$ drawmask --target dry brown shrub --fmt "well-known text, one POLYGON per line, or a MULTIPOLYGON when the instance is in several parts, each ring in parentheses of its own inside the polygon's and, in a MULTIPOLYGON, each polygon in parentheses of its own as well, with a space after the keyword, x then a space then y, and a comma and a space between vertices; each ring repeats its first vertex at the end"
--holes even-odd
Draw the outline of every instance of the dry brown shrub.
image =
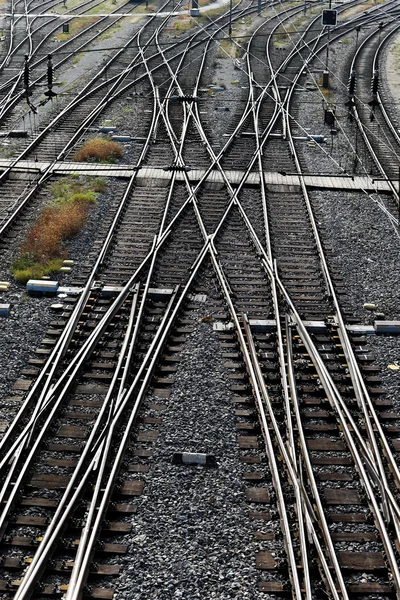
POLYGON ((61 246, 61 242, 65 239, 78 233, 85 222, 88 211, 88 207, 80 203, 75 204, 68 204, 62 207, 48 207, 43 210, 39 218, 27 235, 25 242, 22 248, 22 253, 33 255, 38 261, 48 260, 55 257, 62 257, 64 253, 61 246))
POLYGON ((119 143, 110 140, 99 138, 92 138, 86 142, 74 157, 74 161, 79 162, 85 161, 102 162, 114 162, 123 155, 123 150, 119 143))

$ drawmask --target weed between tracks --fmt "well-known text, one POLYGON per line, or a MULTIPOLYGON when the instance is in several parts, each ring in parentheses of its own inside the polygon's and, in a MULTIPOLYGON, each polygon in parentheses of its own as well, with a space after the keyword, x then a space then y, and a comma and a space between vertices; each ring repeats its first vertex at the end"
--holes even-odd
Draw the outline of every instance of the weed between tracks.
POLYGON ((81 149, 75 154, 74 159, 75 162, 91 162, 112 163, 123 156, 123 150, 120 144, 111 140, 100 138, 93 138, 85 142, 81 149))
POLYGON ((67 255, 63 248, 63 241, 79 232, 84 225, 91 206, 95 203, 97 194, 105 190, 106 182, 102 179, 90 179, 71 176, 54 183, 51 189, 52 200, 41 212, 38 218, 27 234, 19 255, 12 264, 11 271, 16 281, 24 284, 30 279, 37 279, 58 271, 67 255))

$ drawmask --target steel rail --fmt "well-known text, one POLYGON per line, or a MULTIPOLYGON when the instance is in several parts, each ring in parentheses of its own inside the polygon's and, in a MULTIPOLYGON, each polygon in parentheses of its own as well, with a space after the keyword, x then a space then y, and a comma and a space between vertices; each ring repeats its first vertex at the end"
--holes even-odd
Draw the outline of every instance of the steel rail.
MULTIPOLYGON (((290 527, 287 519, 286 502, 281 492, 280 475, 276 462, 276 456, 269 430, 264 404, 267 408, 268 413, 281 454, 288 470, 290 481, 296 492, 296 498, 300 492, 301 483, 292 462, 292 459, 282 438, 280 431, 263 379, 256 355, 249 328, 246 329, 246 318, 244 322, 248 347, 233 304, 229 289, 226 284, 226 279, 214 249, 210 244, 210 251, 214 267, 224 293, 240 344, 245 361, 255 397, 257 410, 260 416, 260 420, 275 487, 279 501, 278 506, 284 526, 284 535, 288 536, 285 542, 290 564, 295 570, 294 578, 298 581, 298 576, 295 557, 294 558, 292 545, 288 546, 290 539, 290 527)), ((335 600, 340 600, 326 560, 319 543, 310 515, 310 505, 304 502, 305 510, 304 514, 307 520, 307 527, 317 548, 332 595, 335 600)), ((301 496, 304 501, 307 497, 303 489, 301 496)), ((333 556, 333 564, 335 567, 335 556, 333 556)))
MULTIPOLYGON (((383 165, 379 159, 368 136, 357 109, 357 105, 355 105, 352 110, 357 126, 361 133, 368 150, 376 166, 389 187, 398 205, 400 205, 400 201, 399 190, 396 189, 391 178, 389 178, 383 165)), ((380 28, 368 36, 359 47, 353 58, 351 69, 355 68, 356 61, 359 54, 365 45, 375 36, 379 33, 380 35, 380 28)), ((400 28, 398 26, 385 37, 382 43, 386 41, 393 34, 400 28)), ((395 138, 396 142, 400 144, 399 136, 396 133, 395 138)), ((388 26, 393 24, 391 22, 385 25, 388 26)), ((376 52, 378 52, 380 45, 379 45, 376 52)), ((374 59, 374 67, 375 65, 375 57, 374 59)))
MULTIPOLYGON (((160 8, 158 12, 151 15, 149 20, 140 28, 138 33, 132 39, 125 43, 123 47, 113 56, 109 60, 95 76, 92 80, 87 83, 77 95, 74 100, 69 103, 46 127, 24 150, 20 155, 13 160, 11 164, 0 176, 0 183, 7 178, 13 167, 29 153, 33 150, 36 146, 54 127, 61 120, 86 97, 86 93, 88 98, 98 89, 102 87, 107 87, 105 82, 90 92, 89 91, 94 82, 100 78, 110 66, 114 62, 119 58, 130 45, 137 36, 141 29, 154 21, 162 10, 168 4, 169 0, 166 0, 165 4, 160 8)), ((124 68, 122 72, 115 77, 116 80, 112 87, 108 90, 103 99, 102 106, 106 106, 115 88, 120 82, 136 65, 136 56, 128 68, 124 68)), ((42 177, 42 180, 50 170, 51 165, 42 177)), ((108 80, 108 85, 111 83, 108 80)))
MULTIPOLYGON (((280 360, 282 380, 282 385, 285 401, 287 422, 289 427, 289 450, 293 455, 295 447, 293 437, 293 429, 291 423, 291 407, 288 405, 287 376, 285 365, 285 359, 283 347, 283 342, 281 334, 279 310, 279 306, 276 291, 276 286, 274 278, 271 278, 272 290, 273 294, 278 336, 278 345, 280 360)), ((335 563, 336 570, 342 594, 347 598, 347 594, 339 565, 335 558, 335 552, 326 522, 322 521, 323 527, 323 535, 330 555, 335 563)), ((267 247, 270 263, 272 263, 272 251, 269 236, 268 215, 267 215, 265 191, 262 185, 262 192, 265 230, 267 247)), ((262 164, 260 155, 259 162, 259 171, 261 180, 264 184, 262 164)), ((270 54, 267 53, 271 73, 274 72, 270 58, 270 54)), ((287 101, 288 95, 281 105, 281 109, 287 101)), ((276 89, 275 95, 278 97, 279 91, 276 89)), ((319 501, 319 512, 321 512, 321 504, 319 501)), ((274 81, 276 86, 276 77, 274 81)), ((313 54, 313 49, 311 55, 313 54)))
MULTIPOLYGON (((121 415, 121 406, 126 412, 126 390, 118 393, 116 398, 112 398, 109 394, 109 403, 105 408, 109 413, 108 421, 102 426, 97 418, 96 426, 97 430, 92 436, 92 447, 90 455, 86 445, 84 451, 91 462, 84 472, 84 461, 81 460, 81 468, 80 472, 75 471, 60 502, 60 506, 52 519, 44 537, 22 581, 18 591, 21 592, 21 598, 29 597, 30 589, 35 585, 52 553, 57 539, 67 524, 68 519, 75 510, 87 483, 94 471, 99 469, 99 463, 111 428, 117 425, 116 414, 121 415)), ((152 355, 157 341, 164 329, 164 323, 169 316, 176 293, 175 291, 166 310, 157 333, 146 354, 147 363, 152 355)), ((101 488, 95 487, 88 515, 93 518, 92 511, 96 508, 95 498, 101 488)), ((84 548, 84 537, 81 537, 82 546, 78 552, 82 555, 84 548)), ((128 341, 127 348, 129 353, 132 340, 128 341)), ((142 369, 145 368, 146 361, 142 361, 142 369)))
MULTIPOLYGON (((85 580, 98 534, 114 485, 126 447, 129 442, 130 433, 134 423, 156 363, 171 329, 193 283, 204 260, 207 255, 208 242, 200 254, 185 287, 177 300, 167 323, 161 334, 161 339, 157 341, 157 346, 149 351, 150 364, 138 391, 132 411, 116 456, 113 461, 111 472, 105 481, 101 475, 105 472, 108 456, 103 457, 102 465, 98 480, 97 489, 105 484, 100 505, 97 510, 96 519, 86 547, 86 552, 82 560, 82 566, 74 586, 68 589, 66 600, 78 600, 85 580)), ((124 396, 124 401, 115 417, 116 421, 125 410, 124 406, 133 395, 143 375, 140 371, 124 396)), ((115 432, 110 429, 108 441, 110 447, 115 432)))
MULTIPOLYGON (((377 95, 378 105, 381 112, 389 129, 399 145, 400 147, 400 135, 389 116, 385 107, 385 104, 378 90, 377 95)), ((378 47, 374 56, 372 67, 372 74, 379 67, 379 63, 380 55, 383 49, 387 43, 394 34, 398 32, 399 28, 396 28, 387 36, 382 40, 378 47)))
POLYGON ((252 365, 257 377, 259 387, 271 421, 276 439, 287 468, 291 483, 295 490, 296 498, 301 498, 304 508, 303 513, 307 519, 307 525, 315 545, 330 592, 335 599, 339 598, 338 590, 342 595, 342 598, 348 599, 346 588, 342 576, 339 564, 335 552, 328 552, 339 584, 339 590, 337 588, 333 580, 327 563, 325 554, 322 549, 319 543, 317 533, 312 522, 316 520, 315 515, 302 481, 301 475, 298 471, 296 461, 292 458, 280 433, 279 426, 276 420, 273 408, 270 401, 258 360, 255 346, 251 331, 250 325, 246 316, 244 323, 246 335, 246 339, 249 346, 252 365))
MULTIPOLYGON (((165 241, 166 237, 165 238, 165 233, 164 231, 164 235, 162 241, 162 242, 165 241)), ((64 388, 65 390, 65 385, 64 388)), ((52 390, 53 392, 53 389, 52 390)))
MULTIPOLYGON (((86 118, 81 126, 74 135, 74 136, 55 160, 49 166, 36 182, 33 189, 27 195, 14 212, 0 228, 0 235, 4 232, 17 217, 30 200, 39 187, 45 182, 51 173, 54 165, 57 161, 62 159, 67 152, 69 148, 81 134, 79 132, 85 130, 89 123, 91 123, 109 103, 119 96, 115 93, 113 97, 108 97, 106 101, 102 103, 86 118)), ((26 154, 48 133, 59 120, 63 119, 66 114, 73 109, 83 100, 89 97, 99 89, 108 85, 103 83, 83 97, 73 101, 47 126, 34 142, 26 148, 24 152, 17 157, 9 168, 4 171, 0 177, 0 182, 7 177, 19 160, 23 159, 26 154)), ((114 78, 118 80, 129 74, 125 68, 122 73, 114 78)), ((93 82, 101 75, 108 65, 106 65, 94 79, 93 82)), ((91 86, 91 81, 85 87, 86 90, 91 86)), ((115 55, 110 61, 109 64, 116 59, 115 55)), ((130 40, 124 47, 128 47, 131 42, 130 40)), ((155 13, 150 22, 158 15, 155 13)), ((133 86, 134 82, 128 85, 127 87, 133 86)), ((135 66, 133 64, 131 71, 135 66)), ((122 89, 119 94, 123 93, 122 89)), ((122 49, 118 54, 124 50, 122 49)))
MULTIPOLYGON (((0 456, 17 426, 25 416, 27 410, 34 400, 38 390, 41 389, 42 395, 48 391, 53 377, 60 361, 64 356, 82 312, 93 287, 98 271, 101 267, 104 261, 110 246, 113 242, 118 223, 129 201, 130 196, 136 177, 136 173, 134 173, 129 182, 120 204, 114 217, 111 223, 102 248, 99 253, 88 279, 88 281, 70 318, 66 327, 57 342, 55 347, 40 374, 32 389, 28 395, 16 417, 0 442, 0 456), (43 381, 49 372, 47 384, 43 381)), ((150 144, 151 132, 151 127, 141 153, 138 160, 139 165, 144 157, 150 144)), ((154 125, 155 115, 155 106, 154 104, 152 122, 154 125)))
MULTIPOLYGON (((23 74, 23 68, 19 73, 0 86, 0 92, 9 88, 14 81, 14 83, 11 88, 4 97, 0 100, 0 121, 20 100, 24 98, 25 91, 20 91, 14 96, 12 96, 20 82, 23 74)), ((53 70, 56 71, 73 56, 99 37, 103 33, 124 17, 118 15, 113 23, 110 23, 86 42, 82 44, 75 50, 53 65, 53 70)), ((58 55, 65 47, 71 44, 104 21, 108 22, 109 16, 99 17, 100 19, 61 44, 52 52, 53 57, 58 55)), ((33 57, 48 40, 51 35, 59 29, 59 24, 44 37, 40 41, 32 51, 29 56, 29 62, 33 57)), ((47 71, 32 81, 31 87, 33 88, 46 78, 47 71)), ((36 68, 47 60, 46 55, 30 65, 31 70, 36 68)), ((33 34, 50 24, 54 21, 58 21, 59 15, 44 23, 33 32, 33 34)), ((139 5, 133 6, 129 2, 124 5, 115 9, 110 14, 121 11, 125 7, 131 7, 132 11, 139 5)), ((87 5, 92 5, 93 0, 87 0, 76 7, 67 12, 72 12, 87 5)), ((24 39, 14 51, 15 52, 25 43, 24 39)), ((99 0, 94 6, 99 6, 105 1, 99 0)), ((63 22, 68 22, 76 17, 72 16, 63 22)), ((88 6, 87 11, 92 10, 93 6, 88 6)), ((84 14, 85 12, 78 14, 84 14)))
MULTIPOLYGON (((303 535, 302 538, 302 545, 304 549, 304 539, 305 539, 303 535)), ((224 280, 224 285, 226 285, 226 277, 224 280)), ((227 213, 226 212, 222 220, 224 220, 224 218, 227 213)), ((297 573, 297 571, 295 568, 295 572, 297 573)), ((289 553, 288 553, 289 555, 291 554, 289 553)), ((305 553, 304 556, 306 556, 305 553)), ((196 203, 195 204, 196 206, 196 203)), ((232 204, 231 205, 232 207, 232 204)))
MULTIPOLYGON (((142 322, 146 298, 148 294, 156 256, 156 245, 157 239, 155 238, 153 243, 151 264, 147 276, 147 280, 141 298, 140 308, 136 312, 138 293, 135 295, 127 330, 119 357, 117 367, 100 412, 97 418, 83 452, 54 515, 47 529, 44 537, 31 563, 30 568, 23 580, 19 590, 22 594, 27 586, 34 585, 43 569, 45 563, 49 558, 53 550, 54 542, 54 531, 57 536, 67 523, 74 503, 70 504, 67 511, 65 507, 70 497, 82 477, 87 478, 87 473, 92 471, 92 464, 86 472, 82 473, 85 464, 91 456, 98 462, 98 453, 104 441, 116 405, 123 392, 124 383, 128 374, 130 361, 136 346, 139 328, 142 322), (109 414, 109 422, 104 424, 104 417, 109 414)), ((89 515, 94 508, 94 504, 90 505, 89 515)), ((83 549, 79 545, 78 556, 83 549)))
MULTIPOLYGON (((307 480, 311 490, 316 506, 318 517, 318 522, 321 529, 325 544, 328 550, 329 556, 336 556, 336 553, 328 524, 325 515, 315 478, 307 446, 299 407, 300 405, 297 394, 296 381, 294 372, 292 346, 292 331, 289 325, 288 314, 285 318, 286 344, 287 370, 292 407, 294 414, 299 437, 301 454, 307 474, 307 480)), ((347 590, 343 579, 341 575, 340 585, 343 596, 347 598, 347 590)), ((340 569, 339 562, 336 567, 340 569)))
POLYGON ((247 348, 237 315, 235 311, 229 290, 226 285, 226 279, 221 266, 218 262, 217 257, 211 245, 211 256, 215 271, 219 279, 224 292, 225 298, 233 320, 249 375, 256 401, 257 409, 261 420, 263 436, 270 465, 273 482, 278 501, 278 507, 282 523, 284 544, 288 559, 288 568, 291 582, 293 587, 294 595, 297 600, 302 600, 301 586, 298 573, 298 567, 294 551, 292 537, 288 517, 288 513, 281 483, 276 454, 272 442, 260 392, 259 385, 249 352, 247 348))
MULTIPOLYGON (((14 3, 12 0, 11 12, 10 35, 10 44, 5 58, 1 60, 0 67, 0 73, 4 68, 4 67, 8 66, 8 62, 13 52, 14 32, 15 27, 19 21, 23 19, 23 15, 19 16, 15 20, 14 16, 15 12, 15 4, 18 4, 19 2, 14 3)), ((54 5, 61 4, 61 0, 46 0, 45 5, 54 5)), ((27 5, 24 0, 24 7, 26 11, 28 5, 34 4, 35 0, 30 0, 27 5)))
MULTIPOLYGON (((400 472, 388 445, 386 438, 380 424, 366 388, 349 340, 348 335, 340 309, 324 254, 315 219, 302 174, 301 169, 291 134, 290 125, 288 121, 288 128, 292 150, 301 183, 303 193, 315 238, 325 279, 328 285, 328 290, 333 302, 339 323, 339 327, 353 375, 352 379, 354 387, 357 392, 366 422, 368 435, 373 451, 374 458, 378 466, 377 470, 380 474, 382 482, 381 487, 382 492, 388 489, 384 468, 382 464, 380 452, 378 448, 374 431, 370 421, 370 415, 368 414, 367 405, 379 433, 381 439, 389 458, 391 467, 396 475, 396 480, 400 476, 400 472), (363 394, 359 391, 362 389, 363 394)), ((396 502, 393 506, 393 498, 389 494, 389 498, 395 512, 399 515, 399 508, 396 502)), ((364 445, 364 451, 371 456, 371 454, 364 445)), ((286 115, 288 118, 288 111, 286 115)))
MULTIPOLYGON (((288 441, 288 450, 296 467, 295 453, 294 432, 293 427, 285 361, 282 333, 280 326, 280 313, 276 285, 274 279, 270 280, 275 319, 277 328, 279 362, 281 377, 281 386, 286 416, 286 426, 288 441)), ((312 594, 305 525, 301 495, 296 485, 295 492, 297 511, 297 517, 300 545, 301 561, 303 568, 303 577, 306 600, 312 600, 312 594)), ((258 170, 260 178, 260 189, 262 201, 265 235, 268 254, 272 262, 272 247, 269 232, 266 197, 266 190, 262 160, 262 147, 260 143, 259 123, 261 104, 258 105, 253 113, 253 119, 258 157, 258 170)), ((259 30, 257 30, 250 41, 247 54, 247 67, 249 75, 249 87, 253 88, 252 83, 250 59, 251 53, 251 44, 259 30)), ((273 80, 273 90, 276 98, 275 109, 280 114, 279 102, 280 96, 276 76, 273 80)), ((246 332, 249 339, 249 326, 247 316, 242 319, 246 322, 246 332)), ((270 53, 267 52, 269 63, 270 73, 274 73, 270 59, 270 53)), ((268 38, 267 47, 268 48, 274 32, 274 28, 268 38)))
MULTIPOLYGON (((351 364, 355 364, 355 359, 341 313, 323 251, 310 202, 295 149, 290 129, 290 123, 288 122, 289 139, 298 172, 303 194, 308 210, 311 223, 319 254, 323 272, 329 285, 329 291, 338 316, 340 329, 343 337, 346 341, 346 346, 349 356, 352 356, 351 364)), ((352 457, 359 468, 359 472, 366 488, 374 511, 378 510, 380 512, 376 516, 378 521, 382 539, 396 585, 397 593, 400 594, 400 574, 392 548, 389 536, 377 502, 362 464, 357 454, 352 457)), ((367 424, 368 435, 374 450, 374 458, 378 465, 377 470, 383 479, 383 483, 380 487, 381 493, 385 490, 385 476, 381 461, 380 454, 377 450, 377 446, 373 429, 370 423, 369 416, 366 412, 364 402, 363 409, 367 424)), ((356 448, 352 446, 353 442, 352 436, 343 418, 343 414, 339 408, 338 414, 344 430, 346 433, 346 439, 351 447, 352 455, 356 448)), ((367 451, 367 456, 371 461, 371 453, 367 451)), ((335 401, 335 407, 338 411, 338 406, 335 401)), ((364 444, 364 452, 367 450, 364 444)), ((356 426, 355 431, 359 431, 356 426)))

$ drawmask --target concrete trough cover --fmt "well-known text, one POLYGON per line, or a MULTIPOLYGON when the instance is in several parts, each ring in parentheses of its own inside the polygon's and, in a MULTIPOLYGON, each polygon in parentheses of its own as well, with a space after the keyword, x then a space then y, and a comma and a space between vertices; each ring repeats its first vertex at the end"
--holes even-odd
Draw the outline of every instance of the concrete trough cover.
POLYGON ((124 288, 121 286, 109 285, 105 285, 102 289, 101 294, 102 296, 109 297, 113 297, 117 296, 121 293, 124 288))
POLYGON ((115 126, 102 126, 97 130, 101 133, 112 133, 116 131, 117 129, 117 127, 115 126))
POLYGON ((60 284, 56 281, 46 280, 28 280, 26 287, 27 291, 33 293, 52 294, 56 294, 57 291, 60 284))
POLYGON ((375 335, 376 331, 374 326, 370 325, 362 325, 352 324, 346 326, 347 331, 354 334, 361 335, 375 335))
POLYGON ((326 331, 326 325, 324 321, 304 321, 303 323, 307 330, 312 332, 315 333, 321 333, 325 331, 326 331))
POLYGON ((11 305, 8 303, 1 303, 0 306, 0 317, 7 317, 10 315, 11 305))
POLYGON ((198 453, 186 452, 177 452, 173 454, 172 460, 172 464, 197 465, 207 466, 211 466, 215 467, 217 464, 215 456, 211 454, 198 453))
POLYGON ((63 294, 71 296, 75 296, 81 294, 83 290, 83 288, 75 287, 62 287, 60 286, 57 291, 57 295, 63 294))
POLYGON ((392 334, 400 335, 400 321, 375 321, 374 328, 377 334, 392 334))
POLYGON ((234 329, 234 324, 231 322, 226 323, 220 322, 214 322, 213 325, 213 330, 216 331, 229 331, 234 329))
POLYGON ((149 296, 153 299, 163 299, 166 295, 168 296, 172 295, 172 294, 174 290, 171 288, 149 288, 148 292, 149 296))
POLYGON ((132 137, 128 135, 113 135, 111 139, 114 141, 119 142, 128 142, 132 141, 132 137))
POLYGON ((271 331, 275 330, 276 326, 276 321, 272 319, 250 319, 249 322, 251 328, 255 331, 271 331))
POLYGON ((189 295, 189 299, 192 301, 196 302, 200 302, 205 303, 207 300, 207 295, 205 294, 197 294, 193 295, 189 295))

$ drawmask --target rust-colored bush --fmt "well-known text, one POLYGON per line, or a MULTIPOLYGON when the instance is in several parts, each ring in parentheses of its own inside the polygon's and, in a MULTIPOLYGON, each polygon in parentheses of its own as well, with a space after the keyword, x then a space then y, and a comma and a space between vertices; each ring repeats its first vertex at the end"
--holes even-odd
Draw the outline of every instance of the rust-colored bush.
POLYGON ((27 234, 19 255, 14 261, 11 271, 18 282, 24 283, 31 278, 38 278, 56 271, 59 269, 67 255, 63 248, 63 241, 77 234, 84 226, 89 210, 95 202, 97 191, 105 190, 105 181, 98 179, 81 181, 75 177, 71 177, 62 181, 56 182, 52 187, 53 200, 51 204, 44 208, 39 217, 27 234))
POLYGON ((119 143, 109 140, 101 138, 92 138, 86 142, 74 157, 74 161, 79 162, 103 162, 107 163, 114 162, 123 155, 123 150, 119 143))

